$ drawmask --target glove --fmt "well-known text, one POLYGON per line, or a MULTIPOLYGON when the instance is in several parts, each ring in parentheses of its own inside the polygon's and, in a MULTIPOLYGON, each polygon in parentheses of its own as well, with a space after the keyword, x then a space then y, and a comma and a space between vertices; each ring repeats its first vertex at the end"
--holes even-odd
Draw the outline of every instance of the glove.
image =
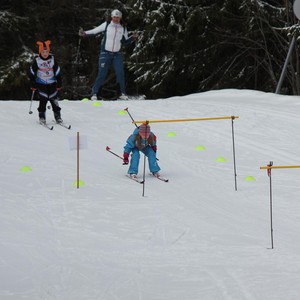
POLYGON ((123 165, 127 165, 129 162, 129 153, 124 152, 123 157, 123 165))
POLYGON ((152 147, 153 150, 156 154, 157 150, 157 146, 155 145, 153 146, 152 147))
POLYGON ((31 87, 32 92, 33 91, 36 91, 38 89, 34 87, 31 87))
POLYGON ((85 37, 86 35, 85 30, 84 32, 83 28, 80 28, 78 34, 80 37, 85 37))

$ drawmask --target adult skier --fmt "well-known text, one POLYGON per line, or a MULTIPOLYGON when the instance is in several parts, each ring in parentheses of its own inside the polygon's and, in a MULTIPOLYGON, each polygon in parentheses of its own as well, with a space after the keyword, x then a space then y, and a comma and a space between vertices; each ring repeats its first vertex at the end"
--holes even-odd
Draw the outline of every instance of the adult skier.
POLYGON ((121 45, 124 43, 128 44, 134 42, 138 37, 134 34, 129 37, 127 30, 121 23, 122 13, 116 9, 111 12, 111 22, 105 22, 93 29, 85 31, 81 28, 79 31, 79 37, 93 36, 101 32, 105 32, 101 43, 99 61, 98 74, 96 78, 95 82, 92 88, 92 95, 91 100, 97 100, 97 96, 99 92, 104 84, 107 75, 111 65, 112 64, 116 75, 117 81, 119 85, 121 93, 118 99, 124 100, 128 100, 125 90, 125 81, 124 72, 123 55, 121 51, 121 45))

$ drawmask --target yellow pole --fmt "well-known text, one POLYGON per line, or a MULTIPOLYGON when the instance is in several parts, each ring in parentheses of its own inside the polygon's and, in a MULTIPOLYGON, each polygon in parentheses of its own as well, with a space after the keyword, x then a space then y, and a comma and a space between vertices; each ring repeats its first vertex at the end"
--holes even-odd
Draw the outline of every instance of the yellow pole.
POLYGON ((273 166, 262 166, 259 168, 263 170, 268 169, 280 169, 295 168, 300 168, 300 165, 290 166, 275 166, 271 165, 273 166))
POLYGON ((180 122, 197 121, 202 121, 217 120, 234 119, 239 118, 239 116, 224 116, 226 117, 221 117, 203 118, 195 118, 183 119, 165 120, 152 120, 144 121, 146 120, 133 121, 134 124, 147 122, 150 123, 170 122, 180 122))

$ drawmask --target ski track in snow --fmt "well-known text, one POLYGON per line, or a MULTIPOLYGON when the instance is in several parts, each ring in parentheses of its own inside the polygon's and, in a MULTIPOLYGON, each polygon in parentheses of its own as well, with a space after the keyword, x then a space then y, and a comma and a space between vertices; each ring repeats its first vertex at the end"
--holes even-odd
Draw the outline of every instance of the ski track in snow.
MULTIPOLYGON (((298 235, 300 229, 299 170, 273 170, 275 250, 270 249, 269 196, 269 177, 259 167, 273 161, 275 165, 299 165, 299 144, 298 97, 282 96, 253 91, 223 90, 158 100, 101 102, 102 106, 94 107, 91 102, 61 101, 63 119, 73 127, 70 131, 55 125, 53 132, 36 124, 35 101, 32 115, 28 114, 29 101, 4 101, 0 103, 3 116, 0 121, 3 143, 0 148, 1 186, 1 249, 0 300, 41 299, 170 300, 209 300, 213 299, 238 300, 295 300, 300 298, 300 263, 298 235), (136 120, 200 118, 239 115, 234 121, 238 191, 234 190, 231 120, 170 123, 154 123, 150 125, 158 138, 158 156, 162 174, 170 182, 164 183, 146 174, 145 197, 142 197, 142 187, 124 176, 128 167, 105 150, 106 145, 121 156, 126 139, 135 128, 129 116, 118 113, 127 107, 136 120), (88 149, 80 151, 80 177, 86 184, 78 189, 73 185, 76 180, 76 152, 69 149, 69 139, 78 133, 87 137, 88 149), (19 169, 25 165, 31 166, 33 172, 23 173, 19 169), (245 176, 253 175, 257 181, 244 181, 245 176), (226 159, 225 163, 215 162, 220 155, 226 159), (197 145, 206 146, 204 151, 194 150, 197 145), (168 132, 176 132, 176 137, 167 137, 168 132)), ((47 110, 47 119, 52 120, 52 112, 47 110)), ((139 176, 142 176, 143 159, 141 159, 139 176)))

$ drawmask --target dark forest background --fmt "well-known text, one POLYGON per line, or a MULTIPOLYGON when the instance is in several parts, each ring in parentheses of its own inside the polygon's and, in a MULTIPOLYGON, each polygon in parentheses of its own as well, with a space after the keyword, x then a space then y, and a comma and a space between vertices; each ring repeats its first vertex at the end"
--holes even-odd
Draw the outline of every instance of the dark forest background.
MULTIPOLYGON (((126 87, 128 95, 146 95, 148 99, 162 98, 216 89, 234 88, 239 89, 251 89, 274 93, 288 52, 293 34, 298 33, 298 22, 293 12, 293 1, 283 0, 279 1, 239 0, 172 0, 168 1, 150 0, 115 1, 111 0, 47 0, 41 1, 19 0, 1 0, 0 10, 0 99, 29 99, 31 92, 26 72, 37 50, 36 41, 50 39, 52 43, 51 51, 55 56, 62 69, 63 81, 62 97, 68 99, 81 99, 89 96, 98 68, 98 59, 101 36, 79 40, 78 31, 81 26, 85 30, 94 28, 109 18, 111 10, 117 8, 123 12, 123 19, 129 31, 138 33, 139 37, 137 43, 124 47, 125 61, 126 87)), ((298 45, 296 42, 282 87, 281 94, 300 95, 298 45)), ((111 72, 102 91, 103 97, 114 97, 118 90, 113 72, 111 72)))

